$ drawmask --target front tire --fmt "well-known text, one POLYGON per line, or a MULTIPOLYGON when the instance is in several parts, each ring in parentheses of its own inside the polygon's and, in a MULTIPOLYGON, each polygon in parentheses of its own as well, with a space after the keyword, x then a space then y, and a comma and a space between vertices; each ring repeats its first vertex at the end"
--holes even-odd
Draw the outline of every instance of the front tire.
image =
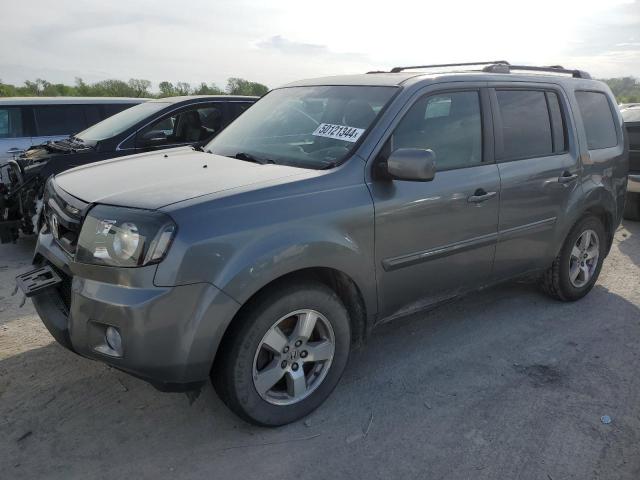
POLYGON ((339 381, 348 360, 351 341, 350 323, 347 311, 335 292, 320 282, 308 281, 296 284, 281 284, 260 293, 237 317, 225 337, 212 372, 212 381, 223 402, 239 416, 252 423, 264 426, 279 426, 295 421, 311 413, 328 397, 339 381))
POLYGON ((602 222, 596 216, 588 216, 579 221, 571 230, 565 241, 561 250, 550 267, 543 276, 541 284, 543 291, 554 298, 563 301, 574 301, 583 297, 592 289, 598 278, 606 252, 606 241, 605 232, 602 222))

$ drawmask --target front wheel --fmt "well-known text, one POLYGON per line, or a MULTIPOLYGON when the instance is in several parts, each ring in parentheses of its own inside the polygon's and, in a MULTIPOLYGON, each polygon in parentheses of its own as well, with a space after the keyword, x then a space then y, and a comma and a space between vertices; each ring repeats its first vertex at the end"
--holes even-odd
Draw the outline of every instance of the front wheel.
POLYGON ((591 290, 599 275, 606 252, 606 244, 605 231, 601 221, 597 217, 589 216, 579 221, 572 229, 566 239, 560 252, 542 278, 542 287, 545 292, 556 299, 564 301, 574 301, 583 297, 591 290))
POLYGON ((229 408, 244 419, 263 426, 276 426, 292 422, 310 413, 326 399, 339 381, 348 360, 351 340, 348 313, 335 292, 319 282, 307 282, 300 284, 290 284, 268 289, 253 300, 235 321, 226 336, 212 372, 212 381, 219 395, 229 408))

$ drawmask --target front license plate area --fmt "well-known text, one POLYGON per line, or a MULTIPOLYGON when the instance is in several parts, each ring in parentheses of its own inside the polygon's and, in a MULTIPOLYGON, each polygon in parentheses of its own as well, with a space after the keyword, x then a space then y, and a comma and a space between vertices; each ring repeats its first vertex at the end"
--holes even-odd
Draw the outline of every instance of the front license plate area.
POLYGON ((60 284, 62 280, 58 274, 49 266, 45 266, 23 274, 16 277, 17 285, 27 298, 37 294, 43 290, 60 284))

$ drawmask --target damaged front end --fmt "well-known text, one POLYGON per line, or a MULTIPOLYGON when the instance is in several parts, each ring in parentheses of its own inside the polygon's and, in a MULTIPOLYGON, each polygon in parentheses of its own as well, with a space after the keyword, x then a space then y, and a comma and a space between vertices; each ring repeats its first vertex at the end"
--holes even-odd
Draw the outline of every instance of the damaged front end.
POLYGON ((44 181, 37 172, 25 172, 18 161, 11 160, 0 166, 0 243, 16 242, 21 232, 25 234, 32 234, 38 229, 39 215, 42 203, 42 196, 44 181))
POLYGON ((0 165, 0 243, 6 243, 15 242, 19 237, 20 233, 27 235, 37 233, 41 225, 40 215, 45 184, 48 177, 78 165, 96 160, 93 146, 84 144, 73 136, 68 139, 31 147, 17 159, 11 160, 4 164, 0 165))

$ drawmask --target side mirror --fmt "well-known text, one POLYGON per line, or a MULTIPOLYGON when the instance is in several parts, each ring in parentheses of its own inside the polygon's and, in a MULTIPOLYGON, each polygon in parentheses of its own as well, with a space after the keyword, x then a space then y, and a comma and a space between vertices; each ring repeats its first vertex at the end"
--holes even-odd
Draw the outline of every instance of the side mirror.
POLYGON ((393 151, 387 161, 387 168, 388 172, 394 179, 412 181, 420 181, 424 182, 434 180, 436 169, 436 157, 434 152, 430 150, 408 148, 404 148, 393 151))

